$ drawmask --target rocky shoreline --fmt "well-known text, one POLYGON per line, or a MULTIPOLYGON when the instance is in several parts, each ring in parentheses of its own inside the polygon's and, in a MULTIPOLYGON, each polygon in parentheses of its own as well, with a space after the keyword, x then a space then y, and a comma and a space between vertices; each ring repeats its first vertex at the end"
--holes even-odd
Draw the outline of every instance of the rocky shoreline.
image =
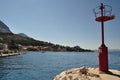
POLYGON ((109 72, 105 73, 103 72, 99 72, 98 68, 90 68, 82 67, 80 68, 75 68, 65 71, 64 71, 55 77, 53 80, 120 80, 120 71, 116 70, 114 70, 110 69, 109 72))

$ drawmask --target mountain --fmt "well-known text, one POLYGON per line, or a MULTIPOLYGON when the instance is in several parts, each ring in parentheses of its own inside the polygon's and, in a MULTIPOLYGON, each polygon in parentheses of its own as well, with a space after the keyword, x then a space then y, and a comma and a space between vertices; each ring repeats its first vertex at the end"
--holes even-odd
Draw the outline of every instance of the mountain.
POLYGON ((18 35, 25 38, 30 38, 30 37, 23 33, 19 33, 16 35, 18 35))
POLYGON ((41 51, 68 51, 72 52, 70 51, 74 52, 72 51, 79 52, 83 52, 88 51, 86 52, 91 52, 91 50, 87 49, 82 49, 81 47, 77 46, 74 47, 64 46, 56 44, 55 44, 48 42, 37 40, 36 40, 33 38, 28 37, 27 35, 23 33, 17 34, 12 33, 9 28, 10 27, 7 27, 1 20, 0 22, 0 43, 7 44, 9 49, 11 50, 12 49, 16 50, 17 48, 19 51, 18 46, 18 45, 22 45, 20 46, 25 47, 23 46, 27 47, 28 50, 41 51))
POLYGON ((12 35, 12 33, 7 25, 5 25, 1 20, 0 22, 0 33, 11 33, 12 35))

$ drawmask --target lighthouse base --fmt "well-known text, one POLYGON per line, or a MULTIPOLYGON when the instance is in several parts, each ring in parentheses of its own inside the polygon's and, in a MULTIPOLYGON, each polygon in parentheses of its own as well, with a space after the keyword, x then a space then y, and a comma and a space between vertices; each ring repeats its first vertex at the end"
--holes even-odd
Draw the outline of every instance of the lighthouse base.
POLYGON ((103 44, 99 47, 98 51, 99 65, 99 71, 106 72, 108 72, 108 48, 103 44))

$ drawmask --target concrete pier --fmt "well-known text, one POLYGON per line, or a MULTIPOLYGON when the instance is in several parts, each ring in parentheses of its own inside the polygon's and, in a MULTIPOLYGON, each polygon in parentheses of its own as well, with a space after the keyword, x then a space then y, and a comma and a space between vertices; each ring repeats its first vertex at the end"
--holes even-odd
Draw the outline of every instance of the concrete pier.
POLYGON ((0 54, 0 58, 1 57, 13 56, 23 54, 27 52, 20 52, 18 53, 12 53, 4 54, 0 54))

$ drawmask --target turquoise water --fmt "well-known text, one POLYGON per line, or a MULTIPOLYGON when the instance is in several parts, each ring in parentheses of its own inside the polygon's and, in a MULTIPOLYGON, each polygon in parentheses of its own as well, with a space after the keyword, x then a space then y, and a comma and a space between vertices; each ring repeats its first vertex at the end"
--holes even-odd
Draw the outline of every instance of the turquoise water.
MULTIPOLYGON (((28 53, 20 55, 14 56, 4 57, 0 57, 0 80, 51 80, 55 77, 54 76, 65 70, 73 68, 73 67, 76 68, 84 66, 89 67, 98 67, 98 53, 96 52, 89 52, 91 53, 83 52, 44 52, 46 53, 38 52, 28 52, 28 53)), ((120 70, 120 52, 116 52, 112 51, 114 52, 109 52, 109 68, 120 70)))

